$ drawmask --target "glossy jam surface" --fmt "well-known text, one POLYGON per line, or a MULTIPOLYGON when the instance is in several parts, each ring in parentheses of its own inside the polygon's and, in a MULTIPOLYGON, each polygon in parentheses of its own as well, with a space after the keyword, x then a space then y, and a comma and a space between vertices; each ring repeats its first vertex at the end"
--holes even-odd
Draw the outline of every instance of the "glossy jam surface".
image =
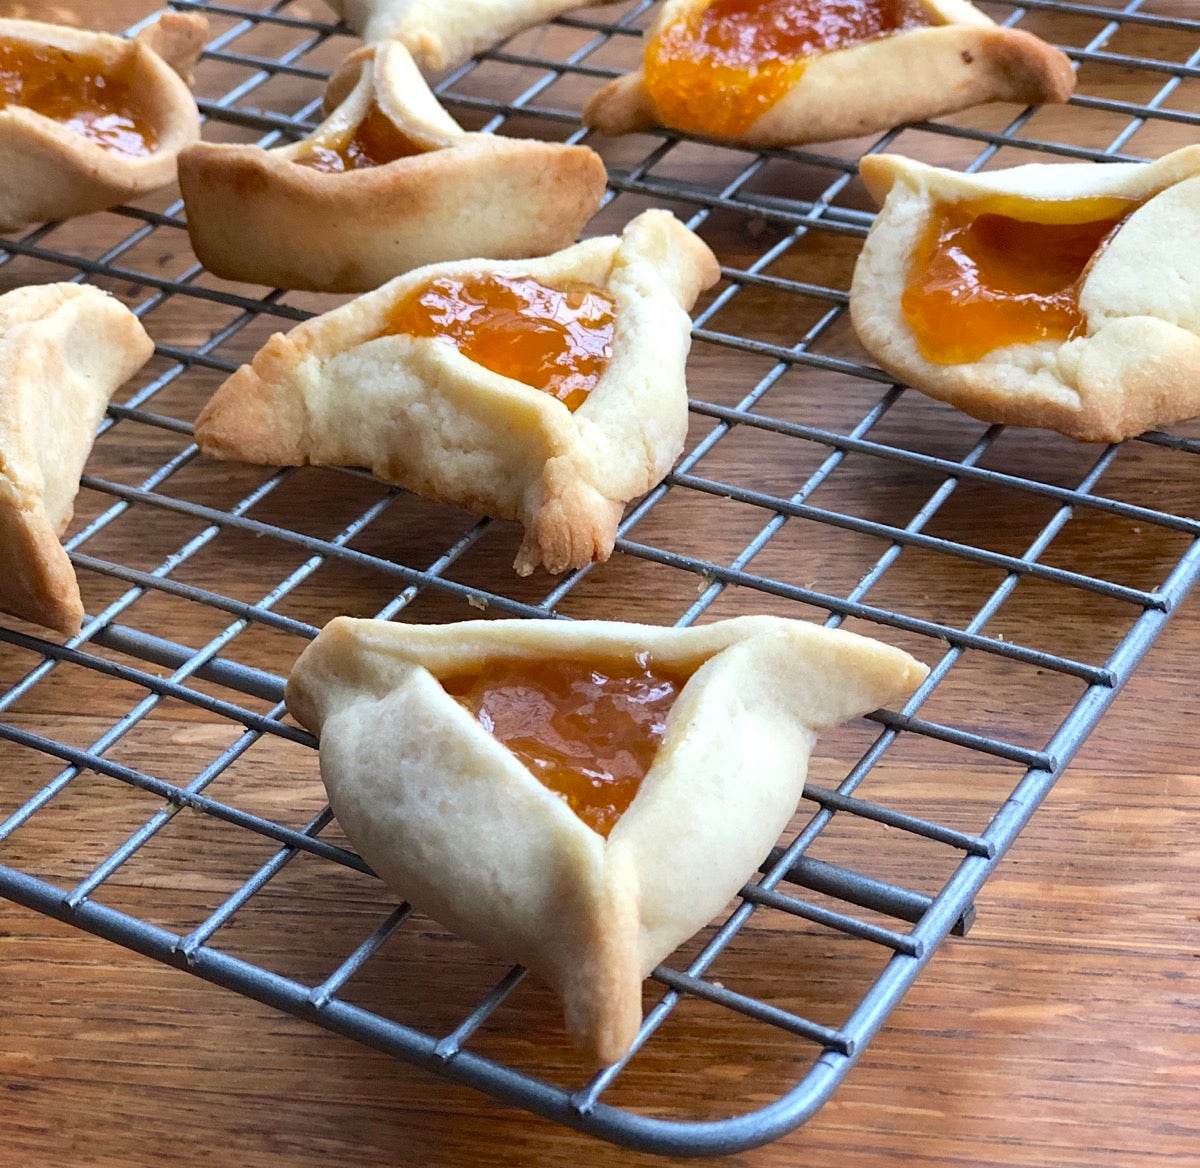
POLYGON ((694 4, 682 17, 661 29, 649 40, 644 57, 644 83, 663 123, 690 132, 730 137, 744 132, 795 84, 810 57, 931 23, 917 0, 713 0, 694 4))
POLYGON ((376 105, 372 105, 363 121, 348 135, 343 138, 311 143, 308 149, 293 158, 296 163, 325 173, 339 173, 377 167, 401 158, 423 153, 423 149, 414 143, 387 118, 376 105))
POLYGON ((131 67, 123 63, 115 65, 104 62, 97 56, 9 39, 0 39, 0 108, 17 104, 55 121, 106 149, 128 156, 148 156, 159 140, 148 114, 133 88, 131 67))
POLYGON ((564 799, 582 821, 606 838, 633 799, 660 746, 667 716, 687 677, 639 662, 628 666, 545 659, 537 662, 496 662, 477 675, 444 682, 446 690, 476 716, 481 725, 512 751, 540 782, 564 799))
POLYGON ((902 309, 924 357, 937 365, 973 362, 1002 346, 1046 340, 1067 340, 1084 327, 1078 294, 1087 266, 1112 237, 1135 206, 1128 200, 1108 198, 1055 202, 994 197, 940 206, 935 210, 915 252, 902 297, 902 309))
POLYGON ((596 286, 580 282, 554 288, 527 276, 511 277, 492 273, 462 278, 440 277, 412 291, 393 308, 386 333, 433 337, 455 345, 467 358, 492 371, 548 393, 574 410, 586 399, 610 361, 616 308, 611 298, 596 286))

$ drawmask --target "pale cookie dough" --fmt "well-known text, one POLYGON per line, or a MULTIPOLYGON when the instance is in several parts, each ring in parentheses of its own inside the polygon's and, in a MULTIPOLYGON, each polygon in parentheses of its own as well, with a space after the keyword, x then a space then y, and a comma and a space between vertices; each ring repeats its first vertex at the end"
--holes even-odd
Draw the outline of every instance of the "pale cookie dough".
POLYGON ((193 248, 203 265, 219 277, 287 288, 335 292, 364 292, 424 264, 479 256, 502 259, 543 255, 573 243, 602 200, 607 172, 599 156, 586 147, 465 132, 439 104, 401 43, 390 42, 352 54, 330 83, 326 101, 333 111, 310 137, 272 151, 249 145, 197 143, 179 157, 179 175, 193 248), (383 115, 397 134, 417 151, 378 166, 329 174, 298 162, 315 147, 345 143, 373 110, 383 115))
POLYGON ((95 287, 62 283, 19 288, 0 297, 0 565, 0 610, 69 635, 78 632, 84 612, 75 573, 59 539, 70 522, 82 470, 106 406, 115 390, 141 367, 153 352, 153 344, 138 320, 120 302, 95 287))
POLYGON ((720 913, 776 843, 801 798, 809 755, 818 732, 909 696, 928 673, 926 667, 897 649, 866 638, 793 620, 758 615, 683 630, 606 622, 495 621, 431 627, 337 618, 298 659, 287 686, 287 707, 320 741, 320 766, 334 813, 352 843, 395 894, 489 951, 529 967, 561 993, 569 1034, 605 1064, 625 1055, 641 1023, 641 981, 676 947, 720 913), (632 802, 606 839, 591 829, 445 691, 439 680, 477 672, 487 661, 562 659, 631 665, 638 657, 650 665, 691 675, 670 711, 660 749, 632 802))
MULTIPOLYGON (((916 0, 927 12, 931 26, 908 29, 879 39, 813 55, 788 90, 741 132, 723 135, 696 125, 673 125, 655 105, 641 68, 609 83, 592 97, 583 114, 585 124, 608 134, 630 133, 662 125, 752 146, 784 146, 854 137, 957 111, 988 101, 1012 101, 1024 104, 1065 101, 1074 88, 1075 76, 1066 56, 1031 34, 998 26, 966 0, 916 0)), ((647 35, 647 43, 658 32, 706 4, 709 0, 664 0, 656 23, 647 35)), ((709 108, 741 99, 739 90, 711 95, 709 108)))
POLYGON ((690 342, 689 310, 698 294, 718 278, 717 261, 703 242, 666 211, 651 210, 632 220, 622 235, 592 239, 540 260, 435 265, 410 274, 270 341, 223 385, 196 421, 196 440, 210 456, 273 465, 351 465, 368 467, 379 479, 495 517, 521 520, 526 530, 514 567, 525 575, 541 564, 554 573, 609 558, 624 503, 660 482, 680 452, 688 426, 684 365, 690 342), (552 287, 582 281, 602 289, 616 304, 611 360, 588 397, 573 413, 553 396, 481 367, 442 339, 380 334, 395 303, 439 276, 464 277, 486 272, 530 277, 552 287))
POLYGON ((421 67, 431 71, 439 71, 459 64, 498 41, 571 10, 616 0, 329 0, 330 5, 352 29, 370 43, 395 39, 406 46, 421 67))
POLYGON ((872 195, 883 205, 856 265, 849 303, 855 328, 864 346, 884 369, 925 393, 985 421, 1051 429, 1081 441, 1119 441, 1200 413, 1200 149, 1193 145, 1151 164, 1034 164, 974 176, 943 170, 890 154, 863 158, 861 174, 872 195), (1030 201, 1032 211, 1050 202, 1112 197, 1135 200, 1141 204, 1085 270, 1078 295, 1085 330, 1073 339, 1004 346, 971 363, 940 365, 922 357, 900 303, 916 246, 936 205, 999 194, 1030 201))
POLYGON ((173 183, 179 151, 199 138, 199 111, 182 74, 189 74, 207 33, 207 21, 201 16, 167 13, 133 40, 47 23, 19 20, 0 20, 0 38, 95 56, 123 76, 139 96, 158 141, 147 155, 126 155, 100 145, 59 122, 16 103, 0 108, 0 231, 11 231, 47 220, 58 220, 107 209, 173 183))

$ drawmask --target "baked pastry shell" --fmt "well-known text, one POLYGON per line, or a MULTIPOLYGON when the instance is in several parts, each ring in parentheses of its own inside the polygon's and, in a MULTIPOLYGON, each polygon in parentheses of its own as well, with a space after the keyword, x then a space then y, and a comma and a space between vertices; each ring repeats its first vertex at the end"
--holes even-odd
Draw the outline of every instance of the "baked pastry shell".
POLYGON ((1117 441, 1200 414, 1200 295, 1193 274, 1200 269, 1200 147, 1187 147, 1152 163, 1032 165, 978 175, 958 174, 890 154, 864 158, 860 170, 869 191, 883 205, 856 264, 849 307, 859 339, 884 369, 915 388, 985 421, 1051 429, 1081 441, 1117 441), (1110 196, 1142 203, 1085 271, 1078 295, 1085 330, 1075 339, 1002 346, 971 363, 940 365, 923 357, 900 305, 912 258, 935 206, 1003 193, 1040 202, 1110 196))
MULTIPOLYGON (((854 137, 968 108, 988 101, 1011 101, 1025 104, 1065 101, 1074 88, 1075 75, 1066 56, 1030 33, 999 27, 966 0, 918 0, 939 23, 813 56, 794 85, 742 132, 726 139, 744 145, 776 147, 854 137)), ((591 98, 582 114, 585 124, 610 135, 634 132, 665 124, 645 85, 641 68, 606 85, 591 98)), ((654 31, 677 19, 693 7, 693 0, 665 0, 654 31)))
POLYGON ((222 278, 302 290, 349 293, 369 291, 400 274, 430 263, 481 256, 499 259, 544 255, 571 244, 601 203, 606 179, 604 164, 590 148, 464 132, 435 101, 402 45, 394 43, 354 53, 332 80, 326 104, 340 105, 307 140, 269 151, 254 146, 199 143, 182 152, 179 174, 193 247, 204 266, 222 278), (375 101, 400 130, 427 150, 377 167, 339 173, 322 172, 294 161, 311 143, 357 123, 375 101))
POLYGON ((609 557, 624 503, 662 480, 682 447, 688 423, 684 371, 692 323, 685 309, 719 274, 708 247, 666 211, 648 211, 632 220, 621 237, 600 237, 537 260, 445 264, 419 270, 272 340, 221 387, 195 424, 201 450, 216 457, 279 465, 365 465, 379 479, 501 519, 519 519, 526 529, 515 567, 524 575, 540 564, 555 572, 609 557), (616 307, 611 361, 587 398, 574 413, 552 396, 474 364, 456 348, 434 338, 380 334, 395 303, 436 277, 471 277, 483 272, 532 277, 552 287, 583 280, 612 296, 616 307))
POLYGON ((443 626, 410 626, 339 618, 300 656, 287 686, 288 709, 320 738, 321 770, 335 814, 355 846, 395 893, 490 951, 529 966, 562 994, 569 1033, 605 1064, 627 1052, 641 1022, 641 981, 664 957, 722 910, 774 845, 801 797, 809 753, 818 731, 911 694, 928 671, 905 653, 865 638, 781 618, 747 616, 685 631, 605 622, 495 621, 443 626), (691 675, 669 714, 662 745, 636 796, 606 840, 589 828, 444 690, 440 680, 477 672, 487 660, 541 661, 551 657, 597 665, 638 660, 691 675))
POLYGON ((481 50, 525 28, 542 23, 571 10, 616 0, 329 0, 330 6, 368 43, 395 39, 404 45, 424 70, 439 71, 459 65, 481 50))
POLYGON ((68 635, 78 632, 84 612, 75 573, 59 540, 72 518, 80 475, 108 401, 117 388, 142 366, 154 349, 141 323, 118 301, 95 287, 71 284, 52 284, 19 288, 0 297, 0 564, 0 609, 68 635))
POLYGON ((108 149, 20 104, 0 108, 0 231, 11 231, 40 221, 63 219, 104 209, 168 185, 175 179, 178 151, 199 138, 199 113, 187 84, 151 44, 183 65, 189 65, 208 25, 204 18, 173 13, 159 23, 165 26, 133 40, 36 21, 0 19, 0 37, 95 56, 110 67, 125 66, 159 140, 146 156, 128 156, 108 149))

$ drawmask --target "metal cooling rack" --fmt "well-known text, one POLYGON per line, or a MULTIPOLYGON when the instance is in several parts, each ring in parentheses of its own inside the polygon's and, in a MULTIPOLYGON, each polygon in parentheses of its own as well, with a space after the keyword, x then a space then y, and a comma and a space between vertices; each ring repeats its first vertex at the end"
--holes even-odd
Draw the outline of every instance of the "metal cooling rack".
MULTIPOLYGON (((0 677, 13 680, 0 701, 0 892, 27 906, 565 1124, 629 1146, 680 1154, 723 1153, 767 1142, 803 1122, 826 1100, 947 934, 970 926, 974 896, 1200 573, 1196 518, 1162 509, 1142 483, 1191 474, 1198 442, 1181 430, 1106 449, 981 426, 889 382, 846 341, 846 287, 806 283, 805 250, 854 253, 871 216, 853 181, 857 156, 826 147, 757 153, 706 146, 672 134, 595 143, 577 123, 586 94, 631 63, 654 4, 644 1, 578 13, 515 39, 439 80, 441 99, 471 127, 590 142, 605 152, 612 181, 605 228, 649 202, 665 202, 720 249, 723 283, 697 313, 693 365, 717 364, 712 400, 693 400, 693 442, 675 472, 627 515, 612 566, 569 574, 541 593, 505 573, 512 550, 504 525, 467 521, 451 507, 418 514, 427 542, 408 553, 383 551, 372 533, 416 502, 350 471, 270 471, 205 464, 190 441, 190 422, 214 386, 273 332, 309 315, 312 299, 216 282, 190 260, 178 203, 147 203, 96 217, 95 249, 62 250, 55 224, 5 242, 0 271, 8 285, 62 278, 95 281, 119 292, 158 337, 157 361, 107 415, 81 495, 82 516, 67 545, 94 613, 66 646, 14 627, 0 629, 0 677), (250 755, 313 745, 285 716, 280 697, 287 665, 337 608, 327 591, 299 601, 330 570, 347 587, 347 607, 393 619, 451 619, 481 608, 516 616, 575 615, 609 603, 609 616, 637 618, 639 595, 655 590, 682 623, 759 608, 882 629, 934 665, 928 681, 901 712, 883 712, 831 748, 843 763, 829 784, 810 782, 800 818, 728 915, 679 964, 655 971, 659 992, 630 1061, 569 1084, 476 1049, 522 979, 511 969, 463 1007, 455 1027, 423 1027, 351 1001, 355 981, 383 961, 394 980, 420 946, 408 905, 385 911, 316 978, 290 976, 233 952, 223 939, 301 861, 369 878, 362 861, 338 842, 327 808, 296 824, 279 807, 247 809, 229 778, 250 755), (769 1105, 732 1098, 725 1118, 643 1115, 620 1094, 622 1081, 654 1045, 681 1041, 659 1031, 690 1002, 746 1027, 789 1069, 769 1105), (210 872, 222 893, 188 929, 114 908, 113 887, 184 814, 266 849, 251 875, 210 872), (721 957, 779 927, 793 929, 798 952, 816 936, 853 939, 878 960, 855 1005, 833 1019, 806 1014, 802 986, 782 995, 744 992, 720 972, 721 957), (71 796, 76 816, 104 828, 114 789, 145 792, 144 808, 94 857, 50 874, 20 848, 21 834, 71 796), (26 716, 63 671, 81 669, 132 703, 81 742, 48 735, 26 716), (973 784, 995 771, 1001 783, 935 815, 887 787, 890 759, 926 754, 973 784), (219 738, 202 766, 133 750, 167 704, 219 738), (1064 620, 1033 643, 1005 634, 1007 611, 1030 588, 1054 595, 1064 620), (736 544, 723 559, 690 555, 687 528, 718 506, 736 511, 736 544), (960 683, 1003 695, 971 726, 938 720, 938 695, 960 683), (862 570, 842 587, 811 582, 802 564, 825 547, 854 547, 862 570), (1020 546, 998 546, 984 517, 994 499, 1027 513, 1020 546), (939 610, 924 591, 965 573, 977 582, 969 608, 939 610), (937 849, 944 874, 932 887, 914 888, 907 847, 937 849), (1093 528, 1103 552, 1089 559, 1055 552, 1077 523, 1093 528), (748 437, 768 453, 722 478, 721 451, 748 437), (821 849, 844 828, 881 832, 868 850, 821 849), (182 612, 212 634, 198 646, 164 637, 182 612), (145 554, 115 557, 106 548, 135 524, 145 554), (252 565, 234 579, 221 573, 233 561, 252 565), (1019 698, 1036 690, 1037 717, 1019 698), (1044 701, 1035 678, 1057 683, 1044 701)), ((1180 2, 1076 3, 990 4, 996 19, 1046 34, 1080 65, 1080 95, 1058 113, 996 107, 893 132, 870 143, 977 169, 1045 155, 1099 160, 1160 154, 1197 137, 1200 24, 1180 2), (1121 70, 1129 100, 1090 96, 1089 78, 1121 70)), ((209 137, 276 143, 315 124, 322 80, 354 41, 303 3, 179 3, 177 9, 206 11, 214 27, 196 86, 209 137)))

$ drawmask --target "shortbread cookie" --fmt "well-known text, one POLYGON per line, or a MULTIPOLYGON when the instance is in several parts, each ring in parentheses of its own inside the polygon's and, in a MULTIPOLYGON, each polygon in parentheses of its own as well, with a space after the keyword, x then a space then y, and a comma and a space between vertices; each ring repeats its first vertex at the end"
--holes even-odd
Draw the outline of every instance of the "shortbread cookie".
POLYGON ((906 653, 861 636, 763 615, 681 630, 604 622, 494 621, 430 627, 338 618, 328 625, 295 665, 287 689, 288 709, 320 739, 320 767, 334 813, 355 847, 396 894, 491 952, 526 965, 561 993, 570 1037, 607 1064, 627 1053, 641 1022, 641 980, 676 947, 720 913, 776 843, 801 798, 809 755, 818 732, 911 695, 928 671, 906 653), (522 704, 516 719, 505 707, 522 704))
POLYGON ((595 238, 538 261, 435 265, 410 274, 270 341, 222 386, 196 422, 196 441, 214 457, 277 465, 352 465, 368 467, 380 479, 499 518, 521 520, 526 530, 514 567, 525 575, 541 564, 554 573, 609 558, 624 503, 661 481, 681 449, 688 425, 684 365, 691 335, 687 308, 718 276, 717 263, 706 245, 666 211, 647 211, 629 223, 621 237, 595 238))
POLYGON ((584 112, 584 123, 612 135, 656 126, 757 146, 782 146, 852 137, 998 100, 1026 103, 1065 101, 1075 85, 1071 64, 1063 54, 1028 33, 999 27, 966 0, 664 0, 656 23, 648 35, 642 68, 608 84, 591 99, 584 112))
POLYGON ((863 158, 860 172, 873 196, 884 204, 854 270, 850 306, 858 337, 883 368, 916 388, 985 421, 1052 429, 1082 441, 1117 441, 1200 413, 1200 148, 1188 147, 1151 164, 1038 164, 969 176, 886 155, 863 158))
POLYGON ((0 565, 0 610, 69 635, 78 632, 84 612, 75 573, 59 540, 71 520, 82 470, 106 406, 115 390, 146 362, 154 346, 139 321, 119 301, 91 286, 62 283, 21 288, 0 296, 0 565))
POLYGON ((498 41, 571 10, 616 0, 328 0, 331 6, 349 26, 369 43, 395 39, 405 45, 422 69, 437 71, 457 65, 498 41))
POLYGON ((280 287, 337 292, 367 292, 398 275, 428 263, 481 256, 500 259, 545 255, 574 241, 603 198, 606 174, 601 158, 588 148, 464 131, 438 103, 400 42, 390 42, 353 54, 331 82, 327 100, 337 106, 309 138, 269 151, 250 145, 197 143, 181 155, 179 171, 193 247, 202 263, 217 276, 280 287))
POLYGON ((193 65, 208 26, 204 17, 168 13, 134 40, 51 24, 20 20, 0 20, 0 231, 11 231, 35 223, 95 212, 148 193, 174 181, 179 150, 199 138, 199 114, 191 93, 176 69, 186 73, 193 65))

